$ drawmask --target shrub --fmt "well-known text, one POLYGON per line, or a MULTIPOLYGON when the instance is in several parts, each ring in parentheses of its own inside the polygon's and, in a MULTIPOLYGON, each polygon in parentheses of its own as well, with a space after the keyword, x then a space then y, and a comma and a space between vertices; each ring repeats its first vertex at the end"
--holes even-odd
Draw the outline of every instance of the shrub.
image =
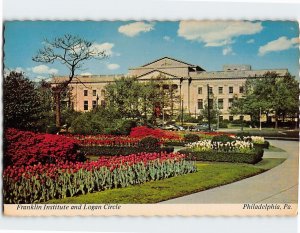
POLYGON ((188 143, 193 142, 199 141, 200 139, 199 135, 195 134, 187 134, 185 135, 184 136, 184 141, 188 143))
POLYGON ((264 151, 261 149, 257 149, 252 153, 231 153, 215 151, 194 151, 191 149, 183 149, 185 150, 180 150, 179 153, 186 154, 188 159, 200 161, 224 162, 241 163, 245 163, 254 164, 262 160, 263 155, 264 151))
POLYGON ((220 123, 219 121, 219 128, 228 128, 228 123, 224 122, 225 121, 221 121, 220 123))
POLYGON ((158 139, 154 137, 149 136, 147 137, 146 137, 140 140, 139 144, 138 145, 139 147, 147 149, 156 148, 160 147, 160 144, 159 139, 158 139))
POLYGON ((267 149, 269 148, 270 144, 268 141, 264 141, 264 143, 263 144, 259 143, 253 143, 254 147, 258 148, 267 149))
POLYGON ((32 165, 40 163, 44 164, 47 163, 55 163, 61 161, 75 161, 78 159, 82 159, 81 155, 77 152, 78 148, 77 140, 66 137, 65 136, 48 134, 39 133, 35 133, 28 131, 20 131, 16 129, 7 129, 5 132, 5 141, 4 150, 5 166, 10 165, 18 166, 25 165, 32 165))
POLYGON ((227 135, 216 135, 218 136, 214 136, 212 139, 212 143, 215 142, 223 142, 221 143, 232 142, 236 140, 231 137, 227 135))
POLYGON ((161 129, 154 129, 144 126, 133 127, 130 133, 130 137, 143 138, 149 136, 151 136, 155 137, 159 139, 162 139, 177 140, 182 138, 175 132, 165 131, 161 129))

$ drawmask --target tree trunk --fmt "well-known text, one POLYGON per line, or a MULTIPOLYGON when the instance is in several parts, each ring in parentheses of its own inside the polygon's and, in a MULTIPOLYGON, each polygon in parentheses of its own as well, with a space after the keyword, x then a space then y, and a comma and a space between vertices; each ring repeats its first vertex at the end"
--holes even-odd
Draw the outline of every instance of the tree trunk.
POLYGON ((55 111, 56 127, 59 128, 61 127, 61 106, 60 99, 61 95, 60 97, 60 93, 61 92, 57 91, 55 93, 54 91, 55 105, 55 111))
POLYGON ((279 128, 278 127, 278 116, 276 110, 275 112, 275 129, 279 128))

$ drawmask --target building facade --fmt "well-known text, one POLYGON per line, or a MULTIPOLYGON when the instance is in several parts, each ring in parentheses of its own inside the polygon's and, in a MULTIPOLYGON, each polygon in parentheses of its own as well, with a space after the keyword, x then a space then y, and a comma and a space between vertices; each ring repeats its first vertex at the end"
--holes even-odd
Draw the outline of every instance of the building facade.
MULTIPOLYGON (((89 111, 99 105, 105 105, 105 86, 110 83, 121 77, 136 77, 138 81, 144 82, 155 79, 164 80, 169 83, 171 88, 176 90, 181 99, 180 103, 175 106, 175 110, 183 110, 185 112, 197 117, 207 102, 208 98, 217 105, 221 113, 220 118, 229 120, 238 119, 244 116, 233 116, 229 113, 234 97, 238 98, 242 96, 244 91, 244 85, 247 79, 252 78, 260 77, 267 72, 276 72, 279 76, 283 76, 289 71, 286 69, 275 69, 253 70, 250 65, 224 65, 222 71, 206 71, 200 66, 191 64, 169 57, 164 57, 141 66, 133 68, 129 68, 128 74, 124 75, 102 75, 80 76, 75 77, 70 84, 71 92, 71 105, 74 110, 79 111, 89 111)), ((53 83, 57 83, 67 77, 55 77, 53 83)))

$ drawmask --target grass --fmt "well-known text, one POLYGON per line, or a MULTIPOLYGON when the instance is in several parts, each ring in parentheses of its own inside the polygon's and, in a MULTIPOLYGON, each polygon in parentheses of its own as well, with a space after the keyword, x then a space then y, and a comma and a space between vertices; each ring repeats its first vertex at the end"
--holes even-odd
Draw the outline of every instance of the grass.
POLYGON ((149 182, 141 185, 131 186, 124 188, 108 190, 94 193, 61 199, 56 199, 48 201, 47 203, 62 203, 69 204, 74 203, 79 204, 83 203, 96 204, 108 203, 133 204, 157 203, 166 200, 190 194, 227 184, 253 176, 261 173, 278 165, 284 161, 283 159, 265 159, 255 165, 241 164, 206 162, 197 163, 197 167, 198 171, 196 173, 188 174, 163 180, 149 182))

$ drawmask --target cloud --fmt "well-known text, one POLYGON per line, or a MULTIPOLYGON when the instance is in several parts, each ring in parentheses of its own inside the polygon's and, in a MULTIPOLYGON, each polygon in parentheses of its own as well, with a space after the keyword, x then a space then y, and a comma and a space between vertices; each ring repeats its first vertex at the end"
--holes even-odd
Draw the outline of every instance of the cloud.
POLYGON ((104 43, 93 43, 91 47, 91 49, 95 50, 99 52, 105 51, 105 53, 107 56, 111 56, 114 55, 114 51, 113 53, 112 49, 114 46, 114 44, 112 43, 106 42, 104 43))
POLYGON ((14 70, 19 73, 24 72, 23 68, 21 67, 16 67, 14 70))
POLYGON ((42 80, 47 81, 51 81, 52 78, 41 76, 37 76, 33 79, 31 80, 34 82, 41 82, 42 80))
POLYGON ((107 64, 107 68, 111 70, 115 70, 121 67, 120 66, 119 64, 107 64))
POLYGON ((216 47, 218 46, 222 46, 234 43, 233 38, 243 35, 250 35, 255 34, 259 32, 263 29, 261 22, 234 21, 180 21, 179 28, 177 32, 179 36, 191 41, 195 41, 204 43, 206 47, 212 46, 216 47))
POLYGON ((84 72, 86 73, 82 73, 79 75, 86 76, 91 76, 93 74, 89 72, 84 72))
POLYGON ((224 56, 229 55, 235 55, 234 51, 233 53, 232 47, 228 46, 222 49, 224 50, 222 52, 224 56))
POLYGON ((132 23, 120 26, 118 29, 119 32, 127 36, 132 37, 136 36, 143 32, 148 32, 154 30, 154 25, 156 24, 152 23, 139 22, 135 22, 133 23, 132 23))
POLYGON ((165 36, 162 38, 166 41, 171 41, 171 37, 167 36, 165 36))
POLYGON ((271 41, 266 44, 262 46, 260 46, 258 53, 259 56, 262 56, 268 53, 276 51, 280 51, 287 50, 294 47, 298 47, 299 42, 299 38, 295 37, 295 38, 288 39, 288 38, 284 36, 272 41, 271 41))
POLYGON ((32 68, 28 68, 27 70, 37 74, 57 74, 58 72, 58 70, 53 68, 49 68, 48 66, 44 65, 38 65, 40 66, 36 66, 32 68))
POLYGON ((255 42, 255 40, 253 39, 248 39, 250 40, 246 41, 246 43, 250 44, 255 42))

